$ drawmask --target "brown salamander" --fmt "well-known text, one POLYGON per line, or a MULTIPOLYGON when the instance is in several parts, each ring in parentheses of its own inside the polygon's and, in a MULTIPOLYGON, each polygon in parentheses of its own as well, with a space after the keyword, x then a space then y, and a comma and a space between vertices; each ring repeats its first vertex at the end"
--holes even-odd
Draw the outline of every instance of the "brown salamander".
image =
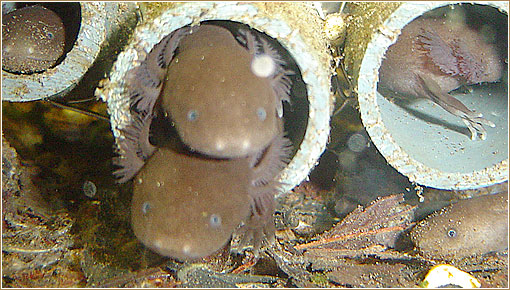
POLYGON ((379 72, 379 91, 387 96, 395 96, 417 98, 428 98, 450 113, 460 117, 469 128, 473 141, 479 133, 482 140, 486 138, 486 131, 483 125, 494 127, 492 122, 483 118, 482 114, 473 112, 448 92, 458 88, 462 85, 469 85, 497 81, 501 78, 503 69, 503 62, 496 49, 495 45, 486 41, 483 37, 482 33, 470 27, 465 23, 451 23, 441 18, 435 18, 419 17, 405 26, 397 40, 387 51, 379 72))
POLYGON ((183 142, 193 151, 219 158, 232 158, 243 157, 261 152, 279 132, 277 124, 283 113, 282 101, 288 101, 291 82, 288 76, 292 73, 283 68, 284 62, 266 40, 257 38, 252 32, 242 30, 236 39, 229 30, 215 25, 203 24, 195 27, 185 27, 175 31, 163 39, 151 51, 144 62, 129 73, 127 79, 135 109, 139 111, 152 112, 157 100, 165 115, 171 119, 183 142))
POLYGON ((289 141, 280 134, 276 136, 269 147, 260 154, 248 157, 229 159, 215 159, 188 152, 180 148, 154 148, 148 141, 150 117, 136 118, 134 124, 124 130, 126 138, 122 144, 122 149, 129 153, 117 158, 118 165, 126 165, 116 173, 122 178, 130 168, 142 168, 135 177, 131 213, 133 230, 141 242, 159 254, 183 260, 200 258, 211 254, 223 247, 240 224, 244 223, 243 245, 253 238, 254 249, 258 250, 264 237, 270 240, 274 237, 274 194, 278 189, 278 185, 273 179, 283 167, 288 157, 290 146, 289 141), (139 143, 139 139, 146 139, 145 143, 139 143))
POLYGON ((54 66, 59 58, 63 55, 65 42, 65 29, 62 20, 56 13, 51 10, 38 5, 33 5, 15 10, 3 16, 2 21, 2 68, 7 71, 18 73, 28 73, 41 72, 54 66))
POLYGON ((505 250, 508 246, 508 191, 501 193, 483 196, 460 201, 444 208, 430 215, 415 226, 411 233, 411 238, 422 255, 428 258, 442 260, 451 260, 473 255, 505 250))
POLYGON ((123 130, 123 137, 117 140, 120 156, 114 160, 121 168, 114 173, 122 183, 135 176, 132 209, 132 225, 136 236, 148 247, 161 254, 183 260, 200 258, 214 253, 227 243, 235 229, 242 223, 243 245, 251 239, 256 251, 265 236, 271 241, 274 236, 274 194, 279 190, 275 178, 289 160, 291 142, 283 136, 283 101, 289 101, 290 86, 289 71, 285 70, 283 61, 269 44, 246 30, 240 31, 237 38, 228 30, 218 26, 204 24, 196 27, 184 27, 163 38, 151 51, 140 65, 129 71, 126 78, 133 119, 123 130), (175 128, 176 137, 152 126, 156 119, 175 128), (169 135, 168 144, 150 143, 158 138, 150 138, 158 134, 169 135))

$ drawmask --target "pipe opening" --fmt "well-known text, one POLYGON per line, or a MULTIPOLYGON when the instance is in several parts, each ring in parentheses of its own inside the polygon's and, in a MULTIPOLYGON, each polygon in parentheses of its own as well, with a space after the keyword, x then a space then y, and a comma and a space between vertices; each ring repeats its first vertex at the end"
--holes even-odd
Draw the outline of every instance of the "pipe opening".
MULTIPOLYGON (((458 4, 440 7, 427 12, 410 22, 404 27, 395 44, 391 45, 386 52, 379 71, 379 80, 376 101, 381 113, 382 122, 397 144, 410 156, 428 167, 451 173, 468 173, 481 170, 495 165, 508 158, 508 85, 507 81, 508 69, 507 43, 508 39, 508 15, 494 7, 475 4, 458 4), (455 107, 449 96, 456 98, 476 116, 481 113, 488 122, 479 122, 484 129, 477 128, 478 133, 475 140, 471 140, 472 133, 462 118, 464 112, 458 112, 459 106, 455 107), (481 131, 486 130, 485 139, 481 131), (450 113, 445 107, 450 108, 450 113)), ((480 120, 474 117, 475 123, 480 120)))
POLYGON ((17 2, 12 4, 9 8, 3 7, 3 24, 4 28, 2 37, 4 41, 2 46, 3 56, 3 70, 14 74, 31 74, 44 72, 59 65, 65 58, 67 53, 71 51, 77 39, 81 24, 81 5, 77 2, 73 3, 63 2, 17 2), (27 48, 27 52, 23 54, 15 53, 15 51, 22 51, 27 48), (21 17, 22 22, 15 21, 15 17, 21 17), (23 31, 29 31, 30 35, 24 35, 23 31), (22 30, 17 30, 13 27, 19 27, 22 30), (16 39, 24 39, 19 43, 16 39), (30 48, 29 44, 33 44, 33 48, 30 48), (9 49, 14 52, 9 54, 9 49), (11 29, 9 22, 13 26, 11 29))

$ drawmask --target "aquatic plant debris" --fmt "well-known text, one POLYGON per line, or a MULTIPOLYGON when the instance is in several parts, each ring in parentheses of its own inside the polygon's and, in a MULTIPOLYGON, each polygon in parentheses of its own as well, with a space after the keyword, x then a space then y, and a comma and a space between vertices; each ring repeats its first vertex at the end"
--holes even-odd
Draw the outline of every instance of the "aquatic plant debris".
POLYGON ((332 229, 318 236, 317 240, 308 243, 295 246, 297 250, 304 250, 316 248, 329 249, 334 249, 357 250, 377 245, 381 245, 386 248, 394 246, 397 238, 400 233, 414 225, 413 219, 416 206, 412 206, 403 204, 403 194, 397 194, 379 198, 375 201, 365 208, 360 206, 348 215, 332 229))

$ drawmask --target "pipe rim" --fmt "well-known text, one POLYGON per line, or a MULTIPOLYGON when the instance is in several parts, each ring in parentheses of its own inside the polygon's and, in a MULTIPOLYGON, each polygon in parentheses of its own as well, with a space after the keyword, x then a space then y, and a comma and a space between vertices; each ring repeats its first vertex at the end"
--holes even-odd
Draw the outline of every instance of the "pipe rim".
MULTIPOLYGON (((431 187, 443 189, 469 189, 478 188, 503 182, 508 180, 508 157, 500 162, 486 168, 468 173, 450 173, 430 167, 412 158, 395 140, 384 125, 383 118, 377 102, 377 94, 378 72, 385 53, 389 46, 395 42, 402 28, 417 17, 433 9, 453 4, 459 4, 459 2, 448 1, 450 2, 407 2, 398 7, 383 24, 382 29, 375 33, 368 45, 360 67, 358 82, 358 98, 361 116, 364 125, 374 144, 389 163, 402 174, 408 177, 411 182, 431 187), (399 21, 395 21, 398 17, 399 21)), ((490 5, 508 14, 508 2, 473 2, 472 4, 490 5)))
POLYGON ((329 118, 332 111, 333 99, 330 90, 330 75, 329 64, 322 64, 313 56, 307 52, 309 48, 303 41, 300 35, 281 20, 255 17, 259 10, 253 4, 240 4, 221 2, 219 3, 185 3, 175 8, 167 10, 153 21, 137 28, 128 46, 119 56, 110 75, 110 89, 100 94, 104 100, 108 102, 109 111, 111 115, 112 128, 115 138, 121 138, 120 130, 131 120, 129 115, 121 112, 129 112, 129 104, 123 99, 126 94, 125 90, 124 77, 125 72, 139 64, 156 43, 169 33, 181 27, 207 20, 227 20, 241 22, 278 40, 292 56, 300 69, 303 80, 307 87, 309 106, 308 122, 304 138, 292 160, 280 174, 277 179, 280 183, 280 194, 288 191, 303 181, 317 162, 320 156, 325 149, 329 134, 329 118))

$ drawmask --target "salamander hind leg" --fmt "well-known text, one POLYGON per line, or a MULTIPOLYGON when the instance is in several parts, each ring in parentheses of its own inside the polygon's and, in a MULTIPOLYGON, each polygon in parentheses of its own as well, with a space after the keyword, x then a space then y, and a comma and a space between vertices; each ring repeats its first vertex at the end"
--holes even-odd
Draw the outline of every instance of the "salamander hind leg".
POLYGON ((270 245, 274 242, 275 228, 274 220, 273 216, 275 208, 275 202, 274 198, 275 188, 269 184, 264 186, 256 187, 252 192, 250 206, 251 210, 251 214, 241 227, 237 230, 237 235, 241 237, 240 243, 237 247, 236 251, 243 251, 251 243, 253 252, 257 257, 262 245, 265 238, 270 245))
POLYGON ((438 84, 434 80, 423 74, 417 72, 417 77, 421 80, 425 91, 434 102, 450 113, 461 118, 466 125, 470 132, 472 141, 473 139, 474 141, 479 133, 482 140, 486 139, 487 132, 483 125, 486 125, 490 127, 495 127, 494 123, 484 118, 482 114, 474 112, 467 108, 464 104, 448 93, 442 91, 438 84))
POLYGON ((250 197, 251 216, 245 221, 243 226, 239 229, 238 234, 242 237, 238 249, 241 250, 251 242, 253 246, 253 251, 256 256, 262 245, 264 238, 271 244, 274 242, 275 229, 274 220, 275 201, 274 196, 280 189, 280 183, 275 180, 279 173, 289 161, 291 149, 291 142, 280 133, 274 139, 269 147, 263 152, 252 158, 253 177, 251 186, 249 191, 250 197))

